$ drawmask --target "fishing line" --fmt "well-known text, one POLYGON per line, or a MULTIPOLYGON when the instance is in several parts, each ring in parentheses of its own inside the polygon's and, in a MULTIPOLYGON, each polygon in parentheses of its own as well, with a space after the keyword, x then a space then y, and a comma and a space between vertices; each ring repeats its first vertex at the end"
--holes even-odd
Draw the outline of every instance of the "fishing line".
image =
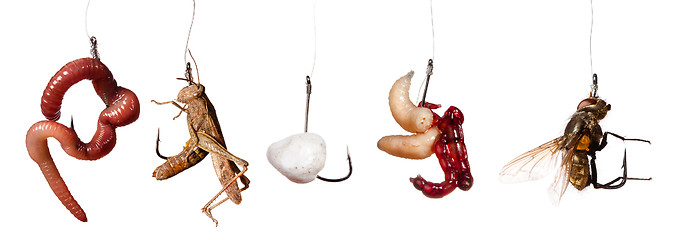
POLYGON ((432 41, 432 56, 431 60, 435 59, 434 58, 435 52, 435 40, 434 42, 435 37, 434 26, 433 13, 432 0, 430 0, 430 11, 431 23, 432 41))
POLYGON ((88 0, 86 7, 85 16, 85 26, 86 34, 88 39, 91 39, 91 37, 89 33, 88 26, 88 15, 90 3, 90 0, 88 0))
POLYGON ((422 81, 418 91, 419 95, 418 95, 417 99, 421 99, 421 92, 422 94, 422 104, 424 104, 429 84, 430 77, 433 73, 433 62, 435 50, 435 33, 434 28, 433 11, 432 0, 430 0, 430 18, 431 22, 432 42, 432 58, 428 60, 428 64, 427 66, 425 79, 422 81), (424 85, 424 89, 423 91, 423 87, 424 85))
POLYGON ((315 0, 313 4, 313 11, 312 9, 313 15, 313 29, 314 43, 313 62, 312 67, 310 73, 306 78, 306 102, 305 119, 304 132, 308 132, 308 127, 309 109, 311 93, 312 93, 311 77, 313 74, 315 67, 317 51, 317 42, 316 19, 316 7, 317 1, 315 0))
POLYGON ((90 52, 92 56, 92 58, 99 60, 100 60, 100 57, 97 49, 98 45, 97 42, 96 37, 92 36, 90 36, 88 28, 88 16, 90 1, 88 0, 85 13, 85 28, 86 34, 89 40, 91 45, 90 52))
POLYGON ((192 29, 194 21, 195 13, 195 0, 193 0, 193 6, 191 22, 185 46, 184 59, 183 65, 184 64, 188 62, 187 59, 188 45, 192 29))
POLYGON ((592 43, 593 27, 594 19, 593 2, 594 1, 590 0, 591 13, 591 17, 590 34, 589 42, 590 54, 590 59, 591 75, 594 74, 593 67, 592 47, 592 43))
POLYGON ((592 45, 593 26, 594 20, 593 0, 590 0, 591 16, 590 34, 589 41, 590 64, 592 80, 591 91, 591 95, 596 98, 598 98, 597 92, 598 90, 598 81, 597 74, 594 73, 593 66, 592 45))
POLYGON ((316 20, 316 7, 317 1, 315 0, 313 4, 313 11, 312 9, 313 15, 313 29, 314 43, 313 62, 310 74, 309 74, 308 78, 311 78, 313 74, 315 67, 317 51, 317 39, 316 20))

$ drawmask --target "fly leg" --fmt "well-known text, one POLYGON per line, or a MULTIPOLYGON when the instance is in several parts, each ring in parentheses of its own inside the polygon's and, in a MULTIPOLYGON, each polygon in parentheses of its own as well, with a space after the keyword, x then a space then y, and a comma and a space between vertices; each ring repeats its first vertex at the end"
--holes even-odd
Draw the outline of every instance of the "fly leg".
POLYGON ((638 141, 645 142, 650 144, 652 143, 648 140, 640 139, 626 138, 614 133, 609 132, 605 132, 603 137, 598 148, 594 151, 601 151, 607 144, 607 136, 610 135, 611 135, 622 140, 623 141, 638 141))
POLYGON ((622 177, 618 177, 611 181, 607 183, 603 184, 598 183, 597 180, 597 170, 595 162, 595 159, 594 154, 591 160, 591 179, 593 187, 597 189, 603 188, 604 189, 617 189, 625 185, 627 179, 627 171, 626 154, 626 150, 624 150, 623 167, 622 165, 623 171, 623 175, 622 177), (618 184, 614 185, 613 184, 617 182, 619 182, 618 184))
POLYGON ((597 182, 597 170, 595 160, 596 158, 594 153, 603 149, 607 144, 607 136, 611 135, 624 141, 639 141, 649 143, 651 144, 651 142, 647 140, 639 139, 635 139, 625 138, 619 135, 606 131, 598 148, 590 154, 591 158, 591 163, 590 161, 591 169, 591 178, 590 180, 594 188, 599 189, 601 188, 606 189, 617 189, 621 187, 625 184, 627 180, 651 180, 651 178, 631 178, 627 177, 627 158, 626 149, 624 149, 624 155, 622 169, 623 167, 623 176, 618 177, 607 183, 601 184, 597 182))

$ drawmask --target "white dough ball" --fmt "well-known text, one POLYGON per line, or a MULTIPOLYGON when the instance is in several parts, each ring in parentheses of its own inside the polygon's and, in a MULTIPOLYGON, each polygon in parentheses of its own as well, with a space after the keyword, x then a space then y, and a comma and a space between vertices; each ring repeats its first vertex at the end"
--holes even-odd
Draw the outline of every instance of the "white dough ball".
POLYGON ((269 146, 267 153, 267 157, 271 165, 275 167, 278 171, 292 181, 298 183, 307 183, 313 181, 317 175, 323 168, 325 164, 326 154, 326 145, 322 137, 314 133, 302 133, 293 135, 273 143, 269 146))

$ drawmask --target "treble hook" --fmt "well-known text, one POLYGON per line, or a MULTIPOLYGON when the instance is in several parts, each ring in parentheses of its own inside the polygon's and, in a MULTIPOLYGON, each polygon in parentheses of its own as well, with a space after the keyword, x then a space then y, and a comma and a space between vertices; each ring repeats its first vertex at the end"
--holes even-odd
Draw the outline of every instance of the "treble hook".
MULTIPOLYGON (((308 127, 309 109, 310 101, 312 90, 311 78, 310 76, 306 76, 306 92, 307 96, 306 101, 305 121, 305 125, 304 132, 308 132, 308 127)), ((317 175, 317 179, 324 181, 331 182, 339 182, 343 181, 347 179, 351 176, 353 169, 348 147, 347 148, 347 158, 349 166, 349 173, 344 177, 336 179, 331 179, 322 177, 317 175)))

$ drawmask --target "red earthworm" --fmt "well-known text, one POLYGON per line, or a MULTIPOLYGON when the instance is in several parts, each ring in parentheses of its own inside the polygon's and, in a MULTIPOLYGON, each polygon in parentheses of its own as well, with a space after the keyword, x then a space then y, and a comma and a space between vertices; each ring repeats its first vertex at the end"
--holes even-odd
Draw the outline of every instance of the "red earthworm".
POLYGON ((457 108, 451 105, 442 118, 435 117, 436 122, 436 126, 441 132, 431 149, 436 155, 445 174, 445 180, 441 183, 432 183, 425 180, 419 175, 415 178, 410 179, 416 189, 421 190, 424 195, 433 198, 440 198, 452 192, 457 187, 464 191, 470 190, 473 182, 473 178, 470 172, 470 168, 462 129, 462 124, 464 120, 463 113, 457 108))
POLYGON ((26 135, 26 144, 29 155, 39 166, 50 187, 61 202, 75 217, 83 222, 87 221, 85 213, 72 196, 58 171, 50 154, 46 138, 53 137, 59 141, 63 150, 72 157, 83 160, 96 160, 108 154, 114 148, 116 141, 115 128, 127 125, 137 120, 140 112, 140 107, 138 98, 132 91, 118 86, 109 69, 97 59, 89 58, 81 58, 68 63, 64 66, 52 77, 43 93, 41 104, 42 113, 48 120, 39 121, 31 126, 26 135), (71 86, 84 79, 90 79, 97 94, 107 106, 100 114, 96 131, 90 142, 83 143, 74 130, 55 121, 59 119, 61 104, 65 93, 71 86))

